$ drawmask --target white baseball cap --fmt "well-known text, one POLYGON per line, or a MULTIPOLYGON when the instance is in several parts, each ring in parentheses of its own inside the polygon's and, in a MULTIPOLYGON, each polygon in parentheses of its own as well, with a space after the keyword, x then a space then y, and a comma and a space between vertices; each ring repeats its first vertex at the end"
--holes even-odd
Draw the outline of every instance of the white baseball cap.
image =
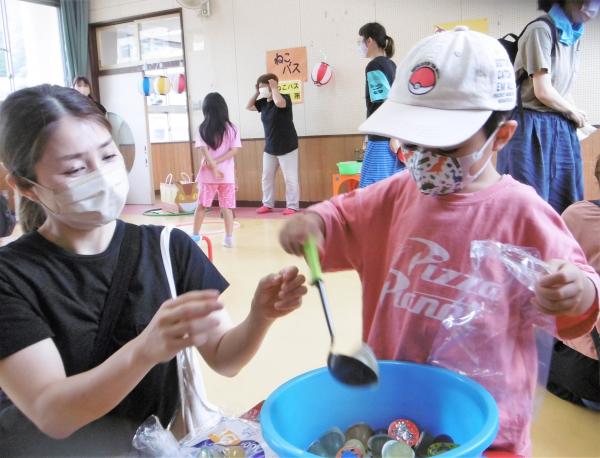
POLYGON ((509 111, 516 106, 516 86, 513 66, 506 51, 497 40, 487 35, 470 30, 465 26, 458 26, 452 31, 437 33, 422 40, 413 48, 399 66, 388 99, 358 128, 361 132, 396 138, 405 143, 434 147, 451 147, 466 141, 482 127, 493 111, 509 111))

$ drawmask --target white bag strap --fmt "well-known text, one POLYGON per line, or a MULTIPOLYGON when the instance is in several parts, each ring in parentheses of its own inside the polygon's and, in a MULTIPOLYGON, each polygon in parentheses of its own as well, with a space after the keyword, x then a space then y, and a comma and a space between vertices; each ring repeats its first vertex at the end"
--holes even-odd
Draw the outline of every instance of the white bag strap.
POLYGON ((177 293, 174 280, 173 271, 170 253, 170 240, 171 232, 173 228, 170 226, 165 226, 161 232, 160 241, 160 245, 162 258, 164 269, 166 274, 171 295, 172 299, 177 297, 177 293))
POLYGON ((165 180, 165 184, 172 184, 173 178, 173 177, 172 173, 170 173, 166 176, 165 180))
MULTIPOLYGON (((177 356, 178 383, 179 387, 181 412, 187 437, 196 435, 201 431, 211 428, 221 420, 222 414, 218 408, 208 401, 205 386, 201 372, 200 355, 196 347, 189 347, 180 351, 177 356)), ((162 259, 172 299, 177 297, 170 252, 170 240, 173 226, 165 226, 161 232, 160 239, 160 246, 162 259)))
POLYGON ((190 175, 189 175, 185 172, 181 172, 180 175, 182 179, 182 183, 188 183, 192 182, 190 175))

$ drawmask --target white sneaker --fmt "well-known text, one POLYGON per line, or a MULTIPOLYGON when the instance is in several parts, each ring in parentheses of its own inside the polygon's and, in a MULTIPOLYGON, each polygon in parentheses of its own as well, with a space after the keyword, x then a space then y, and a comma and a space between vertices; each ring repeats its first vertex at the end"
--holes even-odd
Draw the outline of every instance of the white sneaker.
POLYGON ((227 234, 224 238, 223 242, 223 246, 228 248, 232 248, 233 246, 233 236, 227 236, 227 234))

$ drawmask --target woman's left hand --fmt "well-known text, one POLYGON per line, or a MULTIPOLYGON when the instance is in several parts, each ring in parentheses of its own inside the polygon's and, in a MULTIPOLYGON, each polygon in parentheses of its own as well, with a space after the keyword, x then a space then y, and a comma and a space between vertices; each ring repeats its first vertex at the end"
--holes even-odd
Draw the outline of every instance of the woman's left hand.
POLYGON ((270 321, 286 315, 301 306, 302 298, 307 292, 304 275, 299 274, 298 267, 288 267, 275 274, 271 274, 261 279, 257 287, 252 303, 252 313, 258 314, 262 318, 270 321))

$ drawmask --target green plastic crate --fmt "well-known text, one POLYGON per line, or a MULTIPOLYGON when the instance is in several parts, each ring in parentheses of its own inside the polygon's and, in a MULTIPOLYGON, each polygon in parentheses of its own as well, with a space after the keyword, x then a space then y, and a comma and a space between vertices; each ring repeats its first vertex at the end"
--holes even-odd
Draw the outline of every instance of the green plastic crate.
POLYGON ((344 162, 338 162, 337 164, 340 175, 352 175, 361 173, 362 162, 354 161, 348 161, 344 162))

